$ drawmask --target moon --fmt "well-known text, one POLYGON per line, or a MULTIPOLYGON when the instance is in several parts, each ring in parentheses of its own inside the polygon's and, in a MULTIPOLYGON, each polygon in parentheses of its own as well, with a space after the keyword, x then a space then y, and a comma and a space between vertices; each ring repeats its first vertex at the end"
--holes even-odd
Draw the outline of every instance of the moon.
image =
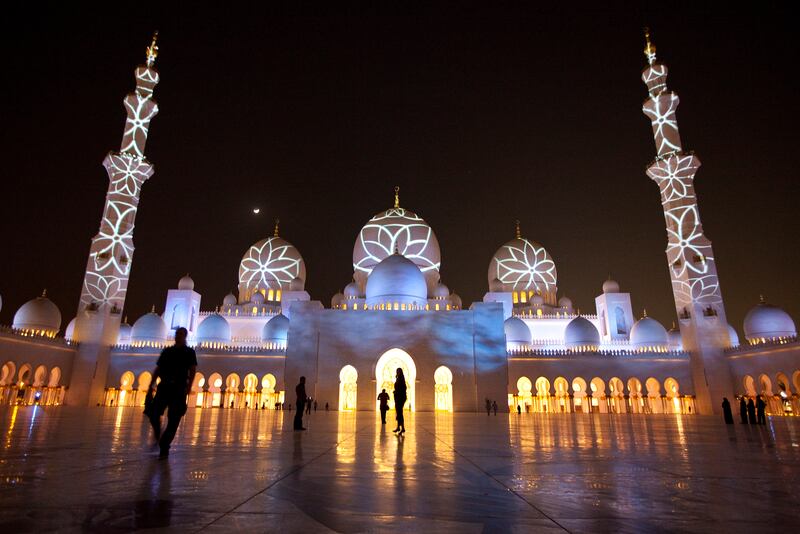
POLYGON ((253 208, 252 212, 254 213, 252 214, 259 214, 260 212, 260 208, 253 208))

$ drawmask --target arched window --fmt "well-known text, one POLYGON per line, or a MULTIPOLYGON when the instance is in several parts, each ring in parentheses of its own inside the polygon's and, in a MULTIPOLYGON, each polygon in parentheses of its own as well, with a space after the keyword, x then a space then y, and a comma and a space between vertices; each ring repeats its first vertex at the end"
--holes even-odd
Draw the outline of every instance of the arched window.
POLYGON ((615 317, 617 334, 627 334, 627 327, 625 318, 625 314, 621 307, 617 306, 615 309, 615 317))
POLYGON ((435 410, 440 411, 453 412, 452 391, 452 373, 446 366, 441 366, 434 371, 435 391, 435 410))
POLYGON ((346 412, 357 410, 357 386, 358 374, 356 369, 351 365, 346 365, 341 369, 340 374, 339 403, 339 411, 346 412))

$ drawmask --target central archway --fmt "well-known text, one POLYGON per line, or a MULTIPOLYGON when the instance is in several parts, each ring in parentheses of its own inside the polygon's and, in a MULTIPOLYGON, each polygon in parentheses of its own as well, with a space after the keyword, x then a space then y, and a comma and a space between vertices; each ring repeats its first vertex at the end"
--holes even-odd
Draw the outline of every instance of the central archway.
MULTIPOLYGON (((384 353, 378 360, 375 371, 376 383, 376 390, 375 394, 376 398, 382 389, 386 389, 390 396, 389 405, 390 409, 394 409, 394 401, 393 394, 396 370, 397 368, 401 368, 405 377, 407 385, 407 402, 404 410, 415 411, 415 385, 417 373, 415 364, 410 355, 401 349, 397 348, 392 348, 384 353)), ((379 410, 379 402, 376 400, 376 411, 379 410)))

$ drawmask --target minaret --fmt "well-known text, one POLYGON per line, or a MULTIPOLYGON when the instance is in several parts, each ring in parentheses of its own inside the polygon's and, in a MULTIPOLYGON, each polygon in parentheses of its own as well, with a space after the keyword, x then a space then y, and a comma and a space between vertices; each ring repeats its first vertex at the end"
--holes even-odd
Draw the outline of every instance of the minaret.
POLYGON ((159 110, 152 94, 159 81, 159 74, 153 67, 158 52, 156 31, 146 52, 146 62, 135 69, 136 89, 123 100, 127 116, 119 152, 108 152, 103 163, 109 177, 109 185, 98 234, 92 240, 78 310, 74 338, 81 343, 73 368, 68 397, 69 404, 85 405, 100 402, 106 379, 110 346, 116 342, 134 252, 133 231, 142 185, 154 173, 153 166, 143 155, 150 123, 159 110))
POLYGON ((723 396, 733 400, 732 378, 723 351, 729 344, 726 316, 711 243, 703 232, 693 181, 701 163, 694 154, 683 150, 679 133, 676 112, 679 102, 678 95, 667 89, 667 67, 657 62, 655 46, 650 41, 649 30, 645 29, 646 45, 644 52, 649 65, 643 70, 642 77, 650 95, 643 105, 643 112, 651 121, 657 152, 657 156, 647 169, 647 175, 659 185, 665 218, 668 241, 666 252, 684 349, 690 352, 694 386, 697 398, 697 409, 702 413, 719 412, 723 396))

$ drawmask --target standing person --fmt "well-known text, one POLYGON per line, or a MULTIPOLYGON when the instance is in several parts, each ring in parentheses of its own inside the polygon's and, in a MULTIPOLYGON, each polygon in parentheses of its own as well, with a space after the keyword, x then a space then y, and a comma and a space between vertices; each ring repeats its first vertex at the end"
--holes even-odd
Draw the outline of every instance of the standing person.
POLYGON ((313 402, 313 405, 314 413, 315 411, 316 413, 318 404, 316 398, 313 402))
POLYGON ((385 389, 382 389, 381 393, 377 396, 377 400, 380 401, 380 410, 382 426, 386 424, 386 414, 389 408, 388 404, 389 396, 385 389))
POLYGON ((329 404, 327 401, 325 404, 325 410, 326 412, 329 411, 329 404))
POLYGON ((743 396, 740 398, 740 402, 739 404, 741 424, 748 424, 747 411, 747 405, 745 400, 743 396))
POLYGON ((487 398, 485 398, 485 407, 487 412, 487 416, 489 416, 491 412, 491 401, 487 398))
POLYGON ((727 398, 723 398, 722 406, 724 415, 724 420, 726 424, 734 424, 733 416, 732 414, 730 402, 727 398))
POLYGON ((405 431, 403 407, 407 399, 407 387, 402 369, 403 368, 397 368, 396 373, 396 381, 394 385, 394 397, 396 412, 397 428, 392 431, 399 435, 403 435, 405 431))
POLYGON ((497 415, 498 407, 496 401, 492 401, 492 409, 494 413, 495 417, 497 415))
POLYGON ((310 396, 307 400, 306 405, 306 414, 309 414, 310 416, 311 410, 311 405, 312 399, 310 396))
POLYGON ((749 424, 753 425, 757 424, 756 417, 756 410, 754 402, 752 399, 748 399, 747 408, 748 418, 749 424))
POLYGON ((517 412, 519 414, 521 414, 521 408, 520 404, 517 404, 517 408, 516 406, 517 412))
POLYGON ((766 404, 762 396, 758 396, 756 404, 757 418, 757 423, 764 425, 766 424, 765 412, 766 404))
POLYGON ((302 424, 302 420, 304 412, 304 407, 307 397, 305 389, 305 383, 306 379, 305 376, 301 376, 299 383, 296 387, 297 406, 294 421, 294 430, 306 430, 302 424))
POLYGON ((156 391, 147 413, 155 434, 160 450, 159 458, 163 459, 168 457, 170 446, 178 428, 180 421, 187 409, 187 398, 196 373, 197 362, 195 350, 185 344, 188 333, 187 328, 179 327, 175 332, 175 344, 164 349, 157 360, 156 367, 152 374, 148 395, 154 390, 156 391), (161 430, 161 417, 168 409, 167 426, 162 434, 161 430), (157 378, 161 379, 156 390, 157 378))

